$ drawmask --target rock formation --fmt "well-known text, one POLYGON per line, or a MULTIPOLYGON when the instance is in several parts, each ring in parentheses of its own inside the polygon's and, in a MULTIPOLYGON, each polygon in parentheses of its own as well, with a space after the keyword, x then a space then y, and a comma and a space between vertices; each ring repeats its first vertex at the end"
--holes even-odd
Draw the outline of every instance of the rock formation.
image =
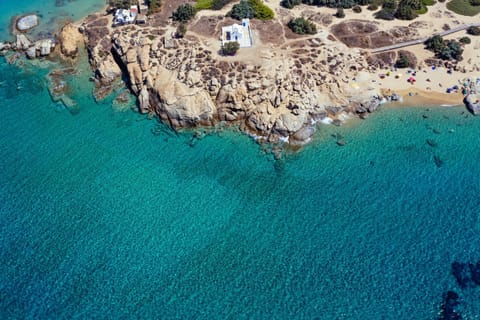
POLYGON ((27 31, 37 26, 39 22, 38 16, 34 15, 27 15, 22 17, 21 17, 17 20, 16 25, 17 30, 23 32, 27 31))
POLYGON ((80 32, 78 27, 70 23, 62 28, 59 36, 60 50, 62 54, 66 57, 72 58, 76 58, 78 54, 79 47, 83 42, 83 36, 80 32))
POLYGON ((470 94, 465 97, 464 102, 469 111, 470 111, 475 115, 480 115, 480 94, 476 94, 472 93, 474 94, 470 94))
POLYGON ((171 39, 166 30, 132 26, 116 28, 108 36, 100 37, 94 31, 104 32, 98 21, 101 17, 87 21, 85 27, 91 62, 96 71, 98 86, 102 91, 97 97, 108 93, 107 87, 120 78, 122 70, 128 76, 130 89, 138 98, 139 111, 143 113, 154 113, 175 128, 188 128, 200 126, 213 126, 220 122, 236 124, 244 131, 269 142, 291 141, 293 145, 308 142, 315 131, 313 123, 328 116, 336 120, 341 113, 373 112, 379 104, 377 92, 365 92, 352 94, 344 90, 348 81, 344 78, 348 70, 365 70, 368 66, 359 49, 340 50, 338 44, 332 45, 326 38, 300 39, 289 48, 288 55, 276 54, 274 49, 260 51, 261 58, 245 61, 220 57, 203 44, 200 39, 193 35, 183 39, 171 39))

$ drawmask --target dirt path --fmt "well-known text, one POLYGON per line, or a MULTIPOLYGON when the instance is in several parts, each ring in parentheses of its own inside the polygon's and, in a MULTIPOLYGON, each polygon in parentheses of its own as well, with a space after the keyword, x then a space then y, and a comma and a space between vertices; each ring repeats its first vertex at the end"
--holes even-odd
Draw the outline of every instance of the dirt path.
MULTIPOLYGON (((374 53, 376 53, 393 50, 405 47, 421 44, 425 42, 426 40, 430 38, 431 37, 426 37, 424 38, 408 41, 387 46, 374 49, 373 49, 369 52, 374 53)), ((477 24, 467 24, 453 28, 452 29, 435 34, 434 35, 444 36, 461 31, 465 30, 472 26, 480 27, 480 23, 475 23, 477 24)))

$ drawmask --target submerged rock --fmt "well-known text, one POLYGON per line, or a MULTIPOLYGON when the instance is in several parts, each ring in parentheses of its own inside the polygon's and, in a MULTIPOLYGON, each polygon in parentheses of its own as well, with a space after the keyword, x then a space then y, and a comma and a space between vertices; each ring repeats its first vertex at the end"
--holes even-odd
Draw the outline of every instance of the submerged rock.
POLYGON ((468 274, 467 264, 465 263, 453 262, 452 265, 452 273, 456 279, 458 284, 461 288, 465 288, 469 285, 470 281, 470 278, 468 274))
POLYGON ((27 15, 18 19, 16 25, 17 30, 24 32, 35 27, 39 24, 39 21, 38 16, 34 15, 27 15))
POLYGON ((439 320, 458 320, 462 319, 462 318, 461 314, 456 311, 455 308, 459 305, 458 301, 459 297, 457 293, 453 291, 448 291, 445 295, 444 299, 444 303, 442 304, 440 309, 439 320))
POLYGON ((443 166, 444 162, 438 155, 434 155, 434 161, 436 166, 439 167, 443 166))
POLYGON ((433 147, 437 147, 437 143, 433 140, 431 139, 427 139, 426 142, 429 146, 433 147))

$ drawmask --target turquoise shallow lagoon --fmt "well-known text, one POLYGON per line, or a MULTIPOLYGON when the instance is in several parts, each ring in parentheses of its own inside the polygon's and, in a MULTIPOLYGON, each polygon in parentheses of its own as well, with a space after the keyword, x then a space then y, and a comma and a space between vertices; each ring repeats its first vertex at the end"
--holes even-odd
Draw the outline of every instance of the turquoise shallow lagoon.
POLYGON ((460 311, 466 319, 480 319, 480 287, 460 289, 451 273, 451 262, 478 262, 480 253, 480 118, 469 115, 463 107, 413 108, 385 108, 365 121, 355 120, 342 127, 320 126, 313 144, 277 163, 249 138, 228 130, 199 140, 192 146, 190 133, 176 135, 156 122, 131 111, 117 112, 108 101, 96 104, 91 97, 90 74, 84 70, 72 84, 71 96, 79 103, 73 114, 49 99, 45 77, 49 67, 10 66, 0 59, 0 204, 0 319, 119 319, 436 319, 445 290, 455 290, 461 297, 460 311), (341 134, 348 145, 339 148, 331 134, 341 134), (438 143, 434 148, 426 143, 427 138, 438 143), (443 164, 439 167, 434 160, 435 155, 443 164))

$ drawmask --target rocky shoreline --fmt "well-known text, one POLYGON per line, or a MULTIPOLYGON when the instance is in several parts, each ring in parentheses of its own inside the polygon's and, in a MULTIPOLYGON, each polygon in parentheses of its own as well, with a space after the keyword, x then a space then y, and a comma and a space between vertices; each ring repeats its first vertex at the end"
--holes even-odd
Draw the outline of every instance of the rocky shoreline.
MULTIPOLYGON (((0 52, 4 53, 10 50, 24 52, 28 58, 45 57, 56 51, 63 59, 75 60, 82 42, 86 44, 90 64, 95 72, 95 99, 102 99, 110 94, 122 79, 127 79, 126 85, 136 97, 139 113, 155 115, 175 129, 234 125, 261 142, 299 146, 309 142, 316 130, 317 121, 340 125, 344 119, 354 116, 364 118, 377 109, 382 101, 396 97, 388 95, 374 87, 368 87, 364 90, 352 90, 352 74, 373 72, 368 53, 362 49, 350 48, 334 39, 327 33, 320 33, 312 37, 299 37, 288 40, 288 45, 260 45, 254 56, 224 57, 214 50, 217 44, 213 44, 215 33, 208 38, 190 31, 186 37, 179 39, 173 38, 174 26, 168 23, 157 26, 128 25, 112 28, 112 16, 106 13, 91 15, 84 19, 81 26, 70 24, 65 25, 56 38, 30 41, 23 32, 16 33, 16 42, 0 42, 0 52)), ((465 104, 475 114, 479 113, 478 97, 473 90, 465 99, 465 104)), ((32 27, 22 25, 23 31, 35 26, 38 21, 32 18, 20 17, 17 21, 32 22, 32 27)), ((62 96, 60 81, 53 81, 55 97, 62 96)), ((210 25, 214 33, 221 29, 222 18, 210 25)), ((261 29, 261 22, 254 21, 252 26, 261 29)))
POLYGON ((272 143, 286 142, 296 145, 307 143, 315 131, 315 122, 320 121, 338 124, 348 115, 367 114, 376 110, 382 98, 376 91, 365 92, 362 96, 350 95, 344 75, 351 70, 365 70, 369 66, 359 49, 341 50, 328 39, 319 37, 300 40, 293 42, 290 49, 277 52, 260 52, 263 56, 255 62, 238 59, 225 59, 206 46, 200 37, 190 35, 182 39, 171 38, 169 28, 151 28, 132 25, 110 29, 108 17, 100 15, 88 17, 82 27, 85 31, 91 65, 95 70, 97 85, 97 98, 107 95, 113 83, 126 73, 131 91, 138 97, 139 112, 158 115, 160 119, 177 129, 214 126, 220 123, 236 125, 243 131, 261 141, 272 143))

